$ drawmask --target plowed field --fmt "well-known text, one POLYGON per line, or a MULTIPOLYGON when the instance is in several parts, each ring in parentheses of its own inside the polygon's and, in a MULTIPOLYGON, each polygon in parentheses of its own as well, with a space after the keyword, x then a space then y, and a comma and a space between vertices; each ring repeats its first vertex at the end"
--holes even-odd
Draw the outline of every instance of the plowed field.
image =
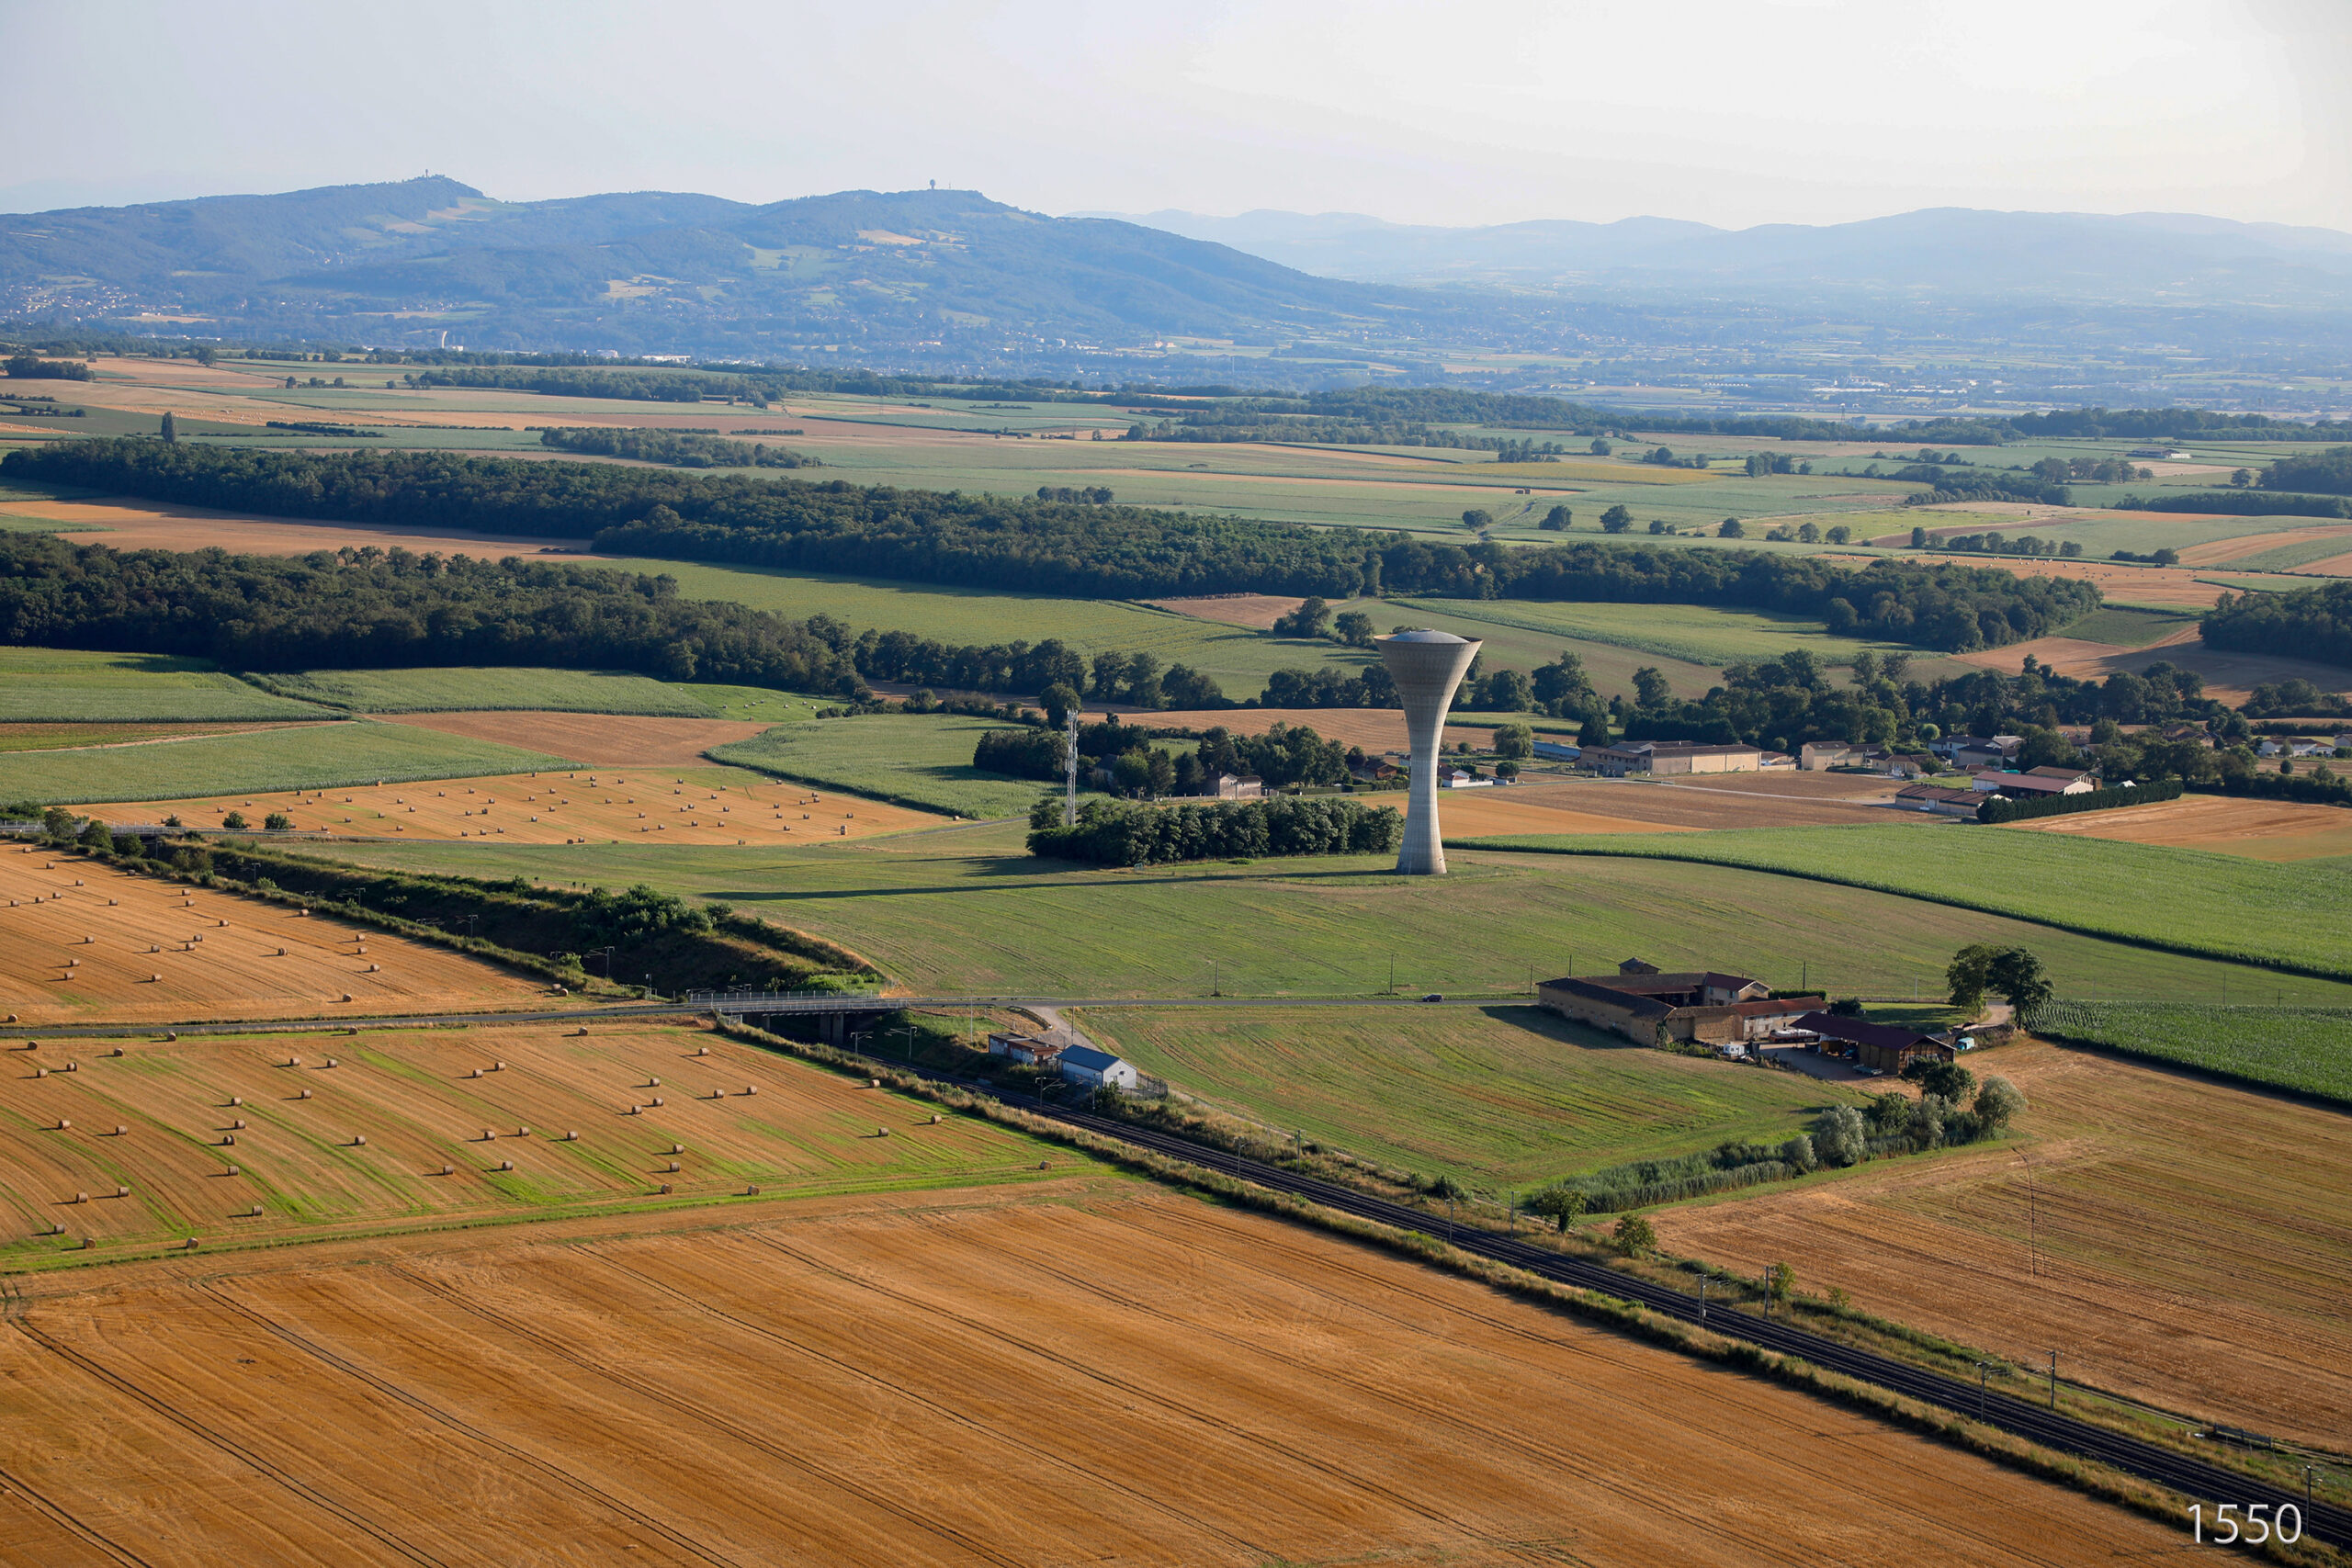
POLYGON ((2352 812, 2326 806, 2188 795, 2174 801, 2011 824, 2014 829, 2204 850, 2278 861, 2352 855, 2352 812))
POLYGON ((1791 1261, 1804 1289, 1846 1288, 1862 1308, 2038 1367, 2055 1348, 2063 1374, 2199 1417, 2334 1446, 2352 1421, 2352 1320, 2344 1314, 2344 1283, 2352 1271, 2352 1117, 2098 1055, 2031 1043, 1994 1050, 1969 1066, 2012 1078, 2032 1102, 2022 1124, 2030 1141, 1864 1166, 1847 1177, 1657 1214, 1664 1246, 1753 1273, 1761 1258, 1791 1261))
POLYGON ((21 1027, 99 1021, 130 1022, 386 1013, 544 1005, 544 986, 450 951, 264 902, 141 876, 83 859, 13 848, 0 852, 0 1011, 16 1015, 21 1027))
MULTIPOLYGON (((650 841, 675 843, 800 842, 858 837, 940 823, 942 817, 734 771, 723 774, 705 767, 696 779, 633 766, 625 771, 523 774, 322 791, 242 795, 86 807, 88 814, 112 821, 153 821, 175 814, 195 827, 212 829, 233 809, 258 829, 272 813, 285 813, 295 830, 349 837, 410 840, 496 839, 508 843, 650 841)), ((651 721, 594 720, 606 726, 651 721)))
POLYGON ((79 1244, 92 1237, 101 1256, 138 1255, 194 1235, 209 1245, 268 1242, 360 1229, 434 1224, 526 1212, 550 1214, 650 1199, 715 1201, 758 1186, 763 1198, 1034 1177, 1043 1147, 978 1120, 953 1116, 933 1126, 930 1109, 784 1057, 688 1028, 584 1020, 581 1025, 511 1024, 457 1029, 124 1041, 119 1058, 109 1043, 51 1040, 0 1055, 0 1260, 19 1269, 89 1259, 79 1244))
POLYGON ((1521 1563, 2084 1563, 2173 1551, 2174 1531, 1798 1395, 1590 1330, 1485 1290, 1264 1218, 1153 1193, 1125 1201, 837 1206, 725 1228, 605 1230, 573 1224, 490 1246, 442 1238, 200 1268, 149 1265, 103 1281, 38 1280, 0 1336, 12 1417, 0 1430, 8 1538, 43 1564, 265 1562, 1008 1564, 1521 1563))

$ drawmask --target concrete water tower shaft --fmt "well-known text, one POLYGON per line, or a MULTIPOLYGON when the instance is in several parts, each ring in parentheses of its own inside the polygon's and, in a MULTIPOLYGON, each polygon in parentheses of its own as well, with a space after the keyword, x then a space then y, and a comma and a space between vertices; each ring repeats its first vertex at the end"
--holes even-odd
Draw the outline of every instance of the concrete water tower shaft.
POLYGON ((1407 720, 1410 762, 1408 803, 1403 843, 1396 868, 1399 874, 1443 874, 1446 869, 1438 818, 1438 757, 1446 715, 1458 685, 1482 647, 1481 641, 1423 628, 1374 639, 1400 697, 1407 720))

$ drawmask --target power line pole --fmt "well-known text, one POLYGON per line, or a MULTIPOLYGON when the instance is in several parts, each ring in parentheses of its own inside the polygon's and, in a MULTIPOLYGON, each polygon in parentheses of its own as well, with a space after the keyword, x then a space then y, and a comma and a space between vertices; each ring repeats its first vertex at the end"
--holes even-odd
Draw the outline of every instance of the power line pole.
POLYGON ((1066 756, 1065 760, 1066 791, 1064 823, 1065 828, 1074 827, 1076 809, 1075 802, 1078 764, 1079 710, 1074 706, 1066 714, 1066 756))

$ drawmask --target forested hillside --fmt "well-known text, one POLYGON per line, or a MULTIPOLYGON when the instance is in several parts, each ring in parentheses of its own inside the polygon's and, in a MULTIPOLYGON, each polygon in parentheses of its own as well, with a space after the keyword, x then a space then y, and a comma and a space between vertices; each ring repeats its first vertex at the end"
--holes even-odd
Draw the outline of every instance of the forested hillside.
POLYGON ((2200 624, 2204 642, 2211 648, 2320 660, 2352 667, 2352 581, 2339 581, 2286 593, 2246 592, 2223 598, 2200 624))

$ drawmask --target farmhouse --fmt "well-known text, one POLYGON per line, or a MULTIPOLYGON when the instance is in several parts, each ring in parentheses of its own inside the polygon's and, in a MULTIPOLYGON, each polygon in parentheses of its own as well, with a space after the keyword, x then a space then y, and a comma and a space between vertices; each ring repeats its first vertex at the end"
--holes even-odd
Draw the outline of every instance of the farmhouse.
POLYGON ((1216 782, 1216 796, 1221 799, 1256 799, 1264 796, 1263 780, 1258 775, 1236 775, 1229 773, 1220 773, 1216 782))
POLYGON ((1665 1039, 1708 1043, 1726 1043, 1768 1038, 1824 1004, 1823 997, 1773 999, 1762 981, 1714 972, 1662 973, 1640 960, 1626 960, 1616 975, 1561 977, 1537 987, 1537 1004, 1573 1021, 1615 1032, 1645 1045, 1665 1039))
POLYGON ((1826 1044, 1836 1043, 1849 1046, 1859 1066, 1898 1074, 1911 1060, 1926 1058, 1952 1061, 1957 1054, 1952 1045, 1907 1029, 1820 1011, 1805 1014, 1795 1026, 1821 1035, 1826 1044))
POLYGON ((1961 736, 1932 743, 1930 749, 1956 767, 1969 769, 2005 767, 2017 757, 2023 745, 2023 738, 2011 735, 1998 735, 1987 738, 1961 736))
POLYGON ((1067 1080, 1089 1089, 1108 1087, 1132 1092, 1137 1086, 1137 1070, 1124 1059, 1091 1047, 1073 1045, 1060 1051, 1058 1061, 1060 1074, 1067 1080))
POLYGON ((1539 739, 1532 742, 1533 755, 1538 758, 1555 761, 1577 761, 1582 757, 1584 748, 1572 744, 1539 739))

